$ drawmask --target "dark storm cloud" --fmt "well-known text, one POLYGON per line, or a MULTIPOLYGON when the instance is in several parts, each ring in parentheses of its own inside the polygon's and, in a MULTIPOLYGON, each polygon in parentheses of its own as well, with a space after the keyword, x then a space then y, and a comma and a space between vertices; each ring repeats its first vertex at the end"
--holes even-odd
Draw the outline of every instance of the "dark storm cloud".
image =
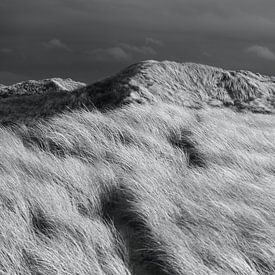
MULTIPOLYGON (((170 59, 183 62, 190 61, 210 64, 230 68, 243 68, 274 75, 272 58, 272 54, 275 50, 275 4, 273 0, 135 0, 6 0, 0 0, 0 59, 0 71, 16 75, 25 75, 34 78, 40 78, 53 76, 70 77, 89 82, 112 73, 133 62, 144 59, 170 59)), ((0 74, 0 82, 8 84, 9 80, 0 74)))

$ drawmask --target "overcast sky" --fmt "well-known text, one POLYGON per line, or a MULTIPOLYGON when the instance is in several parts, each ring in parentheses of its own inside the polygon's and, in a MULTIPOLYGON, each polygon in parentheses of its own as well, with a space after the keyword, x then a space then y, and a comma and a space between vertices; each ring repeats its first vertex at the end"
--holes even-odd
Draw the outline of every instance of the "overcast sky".
POLYGON ((181 62, 194 62, 213 65, 230 69, 246 69, 265 74, 275 75, 275 0, 0 0, 0 83, 9 84, 28 79, 41 79, 51 77, 68 77, 89 83, 113 73, 137 61, 150 59, 161 60, 171 60, 181 62))

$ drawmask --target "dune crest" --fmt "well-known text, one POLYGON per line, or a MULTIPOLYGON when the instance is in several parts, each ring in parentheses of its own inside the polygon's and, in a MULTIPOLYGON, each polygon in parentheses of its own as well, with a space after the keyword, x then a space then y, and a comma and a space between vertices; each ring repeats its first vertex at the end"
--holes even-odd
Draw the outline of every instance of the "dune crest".
POLYGON ((38 81, 28 81, 6 87, 0 87, 0 123, 5 124, 17 122, 24 122, 49 117, 62 112, 81 108, 105 110, 114 109, 126 104, 135 103, 141 104, 162 102, 170 103, 189 108, 199 109, 207 107, 229 107, 239 111, 250 111, 256 113, 262 113, 275 114, 275 77, 265 76, 246 71, 229 71, 205 65, 190 63, 179 63, 167 61, 160 62, 154 61, 144 61, 130 66, 115 75, 92 84, 88 85, 68 79, 64 80, 57 78, 38 81))
POLYGON ((204 105, 219 106, 229 106, 261 113, 273 113, 275 105, 275 77, 264 76, 246 71, 229 71, 205 65, 190 63, 179 63, 167 61, 162 62, 152 61, 146 61, 132 65, 113 77, 106 79, 86 88, 93 91, 95 86, 97 91, 100 89, 106 93, 110 94, 119 92, 125 96, 123 102, 145 102, 143 101, 155 102, 159 100, 169 103, 174 103, 181 106, 200 108, 204 105))

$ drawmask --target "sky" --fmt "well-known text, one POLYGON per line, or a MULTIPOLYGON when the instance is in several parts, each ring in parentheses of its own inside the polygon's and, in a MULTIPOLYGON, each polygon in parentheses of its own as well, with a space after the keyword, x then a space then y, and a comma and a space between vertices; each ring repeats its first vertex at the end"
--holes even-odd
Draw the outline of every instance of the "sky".
POLYGON ((29 79, 41 79, 53 77, 70 78, 87 83, 92 83, 107 76, 115 73, 129 65, 142 60, 168 60, 180 62, 193 62, 211 65, 228 69, 243 69, 275 76, 275 0, 0 0, 0 83, 7 85, 29 79))

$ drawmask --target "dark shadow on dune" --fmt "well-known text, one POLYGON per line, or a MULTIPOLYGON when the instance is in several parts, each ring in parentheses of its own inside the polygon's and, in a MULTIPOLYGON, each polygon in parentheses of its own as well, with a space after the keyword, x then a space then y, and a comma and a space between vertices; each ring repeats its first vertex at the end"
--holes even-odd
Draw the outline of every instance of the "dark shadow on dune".
POLYGON ((20 137, 23 143, 23 144, 26 148, 33 149, 40 148, 38 149, 44 152, 49 152, 55 156, 61 158, 65 158, 67 154, 75 157, 75 153, 64 148, 57 143, 50 139, 43 139, 34 135, 33 136, 31 132, 20 132, 20 127, 12 127, 13 131, 20 137))
POLYGON ((206 159, 203 153, 198 150, 196 141, 194 139, 192 132, 188 130, 184 129, 183 129, 177 133, 173 132, 170 135, 168 140, 169 142, 173 147, 178 148, 184 152, 187 158, 188 162, 188 166, 192 168, 193 167, 206 167, 206 159))
POLYGON ((7 98, 0 101, 0 120, 1 124, 6 126, 15 124, 20 123, 32 123, 40 119, 47 118, 59 113, 61 113, 67 110, 79 108, 83 106, 87 103, 87 99, 82 98, 81 93, 77 92, 67 93, 69 92, 60 92, 58 93, 51 93, 45 94, 26 96, 20 96, 7 98))
POLYGON ((55 234, 56 233, 55 230, 56 227, 54 223, 43 211, 43 210, 38 207, 36 207, 31 209, 30 210, 30 211, 32 227, 35 233, 39 236, 43 236, 47 238, 52 238, 55 234))
POLYGON ((113 224, 123 239, 128 251, 128 263, 124 263, 130 268, 132 275, 165 275, 178 274, 176 272, 166 259, 168 258, 165 249, 161 246, 162 240, 156 240, 147 224, 146 219, 142 217, 142 213, 135 208, 134 203, 138 199, 126 187, 121 186, 119 187, 114 187, 108 192, 103 193, 101 198, 102 206, 102 216, 105 222, 113 224))
POLYGON ((0 100, 0 124, 4 126, 8 126, 23 123, 28 124, 32 124, 41 119, 46 119, 63 112, 84 108, 90 110, 96 108, 103 111, 115 108, 127 102, 125 101, 130 92, 129 89, 123 89, 123 87, 116 87, 115 82, 107 79, 105 80, 71 92, 51 92, 44 94, 30 95, 16 96, 5 98, 0 100))

